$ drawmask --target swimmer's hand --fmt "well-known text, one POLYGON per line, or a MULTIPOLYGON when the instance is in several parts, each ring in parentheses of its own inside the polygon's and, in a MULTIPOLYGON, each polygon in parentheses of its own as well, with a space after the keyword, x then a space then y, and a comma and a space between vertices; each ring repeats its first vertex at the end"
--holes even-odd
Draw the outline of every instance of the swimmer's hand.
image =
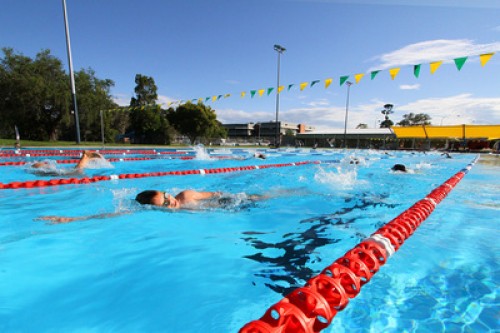
POLYGON ((83 220, 85 218, 77 217, 68 217, 48 216, 43 216, 35 219, 36 220, 49 221, 50 224, 58 224, 67 223, 79 220, 83 220))
POLYGON ((47 223, 52 224, 59 224, 68 223, 76 221, 82 221, 92 219, 100 219, 118 216, 126 214, 131 213, 130 211, 121 211, 123 212, 109 213, 97 214, 93 215, 76 217, 71 217, 49 216, 44 216, 33 219, 36 221, 50 221, 47 223))

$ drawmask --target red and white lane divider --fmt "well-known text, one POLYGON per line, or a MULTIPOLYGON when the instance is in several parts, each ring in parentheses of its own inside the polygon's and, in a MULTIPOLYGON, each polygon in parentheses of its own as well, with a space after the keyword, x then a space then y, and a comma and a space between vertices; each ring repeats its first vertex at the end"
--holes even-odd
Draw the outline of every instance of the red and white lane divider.
POLYGON ((381 267, 391 255, 395 253, 405 241, 432 212, 436 207, 458 183, 478 160, 478 157, 466 167, 456 174, 397 217, 379 229, 373 234, 326 268, 318 275, 310 279, 304 286, 293 291, 280 301, 269 308, 260 319, 249 322, 240 329, 239 333, 252 333, 319 332, 329 326, 336 314, 347 306, 349 299, 357 296, 362 288, 381 267))
MULTIPOLYGON (((30 151, 23 151, 18 152, 0 153, 0 158, 21 157, 34 157, 53 156, 76 157, 81 157, 81 151, 74 150, 72 151, 55 150, 41 151, 36 150, 30 151)), ((184 155, 190 153, 187 151, 154 151, 142 150, 138 151, 130 150, 94 150, 104 155, 133 155, 137 154, 146 155, 184 155)))
POLYGON ((0 189, 7 189, 30 188, 72 184, 87 184, 102 181, 150 177, 171 176, 176 175, 213 174, 262 169, 295 166, 310 164, 331 163, 339 162, 336 159, 331 161, 306 161, 290 163, 245 166, 221 168, 203 169, 176 171, 157 172, 111 175, 78 178, 51 179, 49 180, 21 181, 12 182, 6 184, 0 183, 0 189))

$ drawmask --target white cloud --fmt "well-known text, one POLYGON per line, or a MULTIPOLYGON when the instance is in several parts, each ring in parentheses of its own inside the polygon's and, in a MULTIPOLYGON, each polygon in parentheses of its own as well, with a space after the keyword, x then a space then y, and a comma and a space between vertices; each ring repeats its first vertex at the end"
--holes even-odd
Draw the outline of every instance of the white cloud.
MULTIPOLYGON (((130 101, 133 96, 124 94, 115 94, 117 95, 113 96, 113 101, 119 105, 120 106, 128 106, 130 105, 130 101)), ((159 95, 158 94, 158 98, 157 103, 159 104, 168 105, 168 103, 174 101, 178 101, 178 99, 172 98, 167 96, 159 95)))
POLYGON ((420 88, 420 84, 416 84, 412 85, 400 85, 399 89, 400 88, 402 90, 418 90, 420 88))
POLYGON ((423 99, 397 107, 397 112, 403 115, 411 112, 416 113, 425 113, 431 116, 433 124, 437 125, 455 124, 469 123, 478 124, 500 124, 500 97, 490 98, 476 98, 469 94, 461 94, 459 95, 441 98, 423 99))
MULTIPOLYGON (((395 105, 394 112, 390 118, 396 123, 402 119, 404 114, 415 113, 425 113, 431 116, 431 122, 435 125, 463 124, 500 124, 500 97, 475 97, 469 93, 446 97, 422 99, 402 105, 395 105)), ((318 130, 339 129, 344 128, 345 106, 307 106, 280 111, 280 120, 296 123, 303 123, 313 126, 318 130)), ((365 104, 350 105, 348 112, 348 128, 354 128, 361 123, 367 124, 369 128, 378 127, 379 122, 385 117, 380 112, 386 102, 375 99, 365 104)), ((227 109, 223 110, 217 109, 217 118, 224 123, 242 123, 275 120, 275 113, 262 111, 256 112, 248 112, 240 110, 227 109)))
POLYGON ((380 63, 367 71, 382 70, 399 66, 427 63, 434 61, 443 60, 453 61, 457 57, 478 55, 500 50, 500 42, 485 44, 475 44, 472 40, 464 39, 459 40, 432 40, 408 45, 398 50, 378 56, 372 59, 380 63))
POLYGON ((123 94, 115 94, 117 95, 113 96, 113 101, 120 106, 129 106, 130 104, 130 102, 131 96, 130 96, 123 94))

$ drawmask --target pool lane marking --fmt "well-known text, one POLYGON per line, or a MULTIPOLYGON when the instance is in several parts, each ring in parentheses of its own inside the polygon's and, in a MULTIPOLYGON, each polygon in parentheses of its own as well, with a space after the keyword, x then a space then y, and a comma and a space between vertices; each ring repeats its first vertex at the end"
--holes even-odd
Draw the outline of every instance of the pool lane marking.
POLYGON ((328 327, 336 314, 347 306, 350 298, 356 297, 359 293, 362 286, 369 282, 372 277, 403 244, 432 213, 437 204, 441 202, 464 177, 478 160, 479 155, 464 169, 458 172, 432 191, 423 199, 419 201, 376 231, 325 269, 319 274, 309 279, 305 286, 296 289, 280 301, 269 308, 260 319, 250 321, 240 329, 239 333, 265 332, 270 333, 292 332, 316 333, 328 327))
POLYGON ((200 169, 177 171, 170 171, 158 172, 111 175, 98 176, 78 178, 64 178, 44 180, 24 181, 23 182, 17 181, 4 184, 0 182, 0 189, 7 189, 30 188, 43 187, 72 184, 86 184, 109 180, 128 179, 150 177, 172 176, 200 174, 202 175, 220 173, 225 173, 249 170, 295 166, 314 164, 331 163, 338 163, 338 160, 321 161, 317 160, 315 161, 306 161, 291 163, 267 164, 258 166, 252 165, 232 167, 205 169, 200 169))

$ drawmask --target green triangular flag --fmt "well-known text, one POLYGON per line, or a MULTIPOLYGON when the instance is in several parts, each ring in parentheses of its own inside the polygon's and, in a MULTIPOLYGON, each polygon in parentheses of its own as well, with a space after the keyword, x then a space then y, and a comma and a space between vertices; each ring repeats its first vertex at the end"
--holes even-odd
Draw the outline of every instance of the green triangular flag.
POLYGON ((315 80, 311 82, 310 87, 312 87, 316 84, 320 82, 320 80, 315 80))
POLYGON ((380 71, 381 70, 375 70, 377 71, 372 71, 371 74, 371 79, 372 81, 375 77, 380 71))
POLYGON ((253 98, 256 92, 256 90, 252 90, 250 91, 251 95, 251 98, 253 98))
POLYGON ((349 76, 344 76, 340 77, 340 86, 341 86, 348 80, 349 76))
POLYGON ((455 64, 458 70, 460 71, 463 66, 468 58, 469 57, 460 57, 462 58, 458 58, 454 59, 455 64))
POLYGON ((275 89, 273 88, 268 88, 267 91, 267 95, 271 95, 269 94, 275 89))
POLYGON ((211 97, 206 97, 205 100, 206 103, 210 98, 211 97))
POLYGON ((292 88, 295 84, 289 84, 288 87, 288 91, 292 88))
POLYGON ((418 65, 414 65, 414 74, 417 79, 419 76, 421 66, 420 64, 418 65))
POLYGON ((217 100, 219 100, 222 96, 223 95, 218 95, 217 100))

